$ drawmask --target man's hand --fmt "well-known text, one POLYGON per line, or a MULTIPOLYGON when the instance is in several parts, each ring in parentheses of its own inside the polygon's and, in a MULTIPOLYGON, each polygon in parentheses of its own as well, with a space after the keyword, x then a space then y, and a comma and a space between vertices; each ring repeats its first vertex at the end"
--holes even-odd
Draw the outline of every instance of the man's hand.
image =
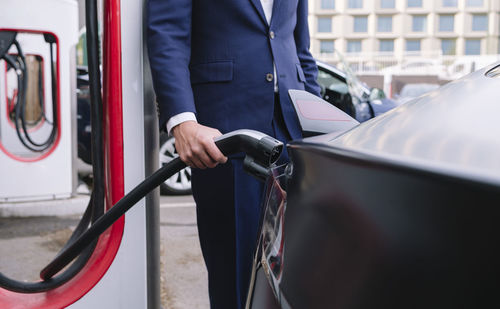
POLYGON ((215 167, 217 164, 227 162, 227 158, 220 151, 215 144, 214 138, 222 135, 219 130, 201 125, 193 121, 187 121, 179 124, 172 129, 172 133, 175 138, 175 143, 176 149, 182 161, 191 167, 196 167, 202 169, 215 167))

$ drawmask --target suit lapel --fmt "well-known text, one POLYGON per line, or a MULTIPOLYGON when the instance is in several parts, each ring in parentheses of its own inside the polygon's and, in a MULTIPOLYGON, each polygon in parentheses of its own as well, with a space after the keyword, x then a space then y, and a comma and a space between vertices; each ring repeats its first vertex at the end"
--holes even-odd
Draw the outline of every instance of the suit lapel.
POLYGON ((281 0, 274 0, 273 4, 272 15, 272 16, 270 24, 273 25, 273 22, 277 17, 279 13, 279 7, 281 3, 281 0))
MULTIPOLYGON (((260 0, 250 0, 254 6, 258 13, 262 21, 267 25, 267 21, 261 4, 260 0)), ((274 10, 274 6, 273 4, 273 8, 274 10)))

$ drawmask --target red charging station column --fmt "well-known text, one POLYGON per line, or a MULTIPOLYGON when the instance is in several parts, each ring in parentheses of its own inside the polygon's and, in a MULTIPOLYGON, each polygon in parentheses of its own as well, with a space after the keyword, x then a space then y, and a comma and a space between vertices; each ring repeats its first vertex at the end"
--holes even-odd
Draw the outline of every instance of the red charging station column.
MULTIPOLYGON (((152 169, 157 169, 158 165, 157 159, 158 129, 151 92, 145 81, 145 56, 143 48, 143 7, 146 0, 136 1, 104 0, 103 17, 102 23, 104 32, 103 47, 103 66, 105 115, 104 120, 106 147, 105 162, 107 187, 106 204, 108 208, 143 180, 152 169), (146 144, 155 146, 147 148, 151 151, 145 152, 146 144)), ((158 277, 157 240, 151 240, 158 227, 152 218, 151 211, 158 208, 158 201, 150 198, 140 201, 100 237, 96 248, 92 256, 80 273, 63 285, 47 292, 30 294, 13 292, 0 288, 0 308, 159 308, 158 277)), ((23 14, 39 14, 49 7, 27 8, 23 14)))

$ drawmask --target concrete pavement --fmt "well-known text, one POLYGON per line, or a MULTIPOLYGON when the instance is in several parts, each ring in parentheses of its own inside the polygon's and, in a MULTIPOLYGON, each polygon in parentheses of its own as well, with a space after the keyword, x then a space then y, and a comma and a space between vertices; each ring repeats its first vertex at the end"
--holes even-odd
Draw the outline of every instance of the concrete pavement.
MULTIPOLYGON (((199 245, 196 224, 196 219, 194 203, 191 196, 162 196, 160 202, 161 262, 161 278, 162 286, 161 293, 163 308, 174 309, 209 308, 207 284, 207 276, 199 245)), ((39 270, 50 261, 65 243, 78 222, 81 214, 67 214, 59 216, 49 215, 42 216, 35 211, 36 216, 30 216, 28 211, 23 211, 23 217, 12 216, 0 217, 0 272, 16 279, 29 281, 38 280, 39 270)))
POLYGON ((190 308, 196 309, 209 308, 207 279, 207 275, 200 248, 199 243, 196 224, 196 214, 193 200, 190 202, 186 200, 166 202, 166 198, 162 196, 160 215, 161 250, 162 260, 162 281, 162 304, 167 308, 177 309, 190 308))

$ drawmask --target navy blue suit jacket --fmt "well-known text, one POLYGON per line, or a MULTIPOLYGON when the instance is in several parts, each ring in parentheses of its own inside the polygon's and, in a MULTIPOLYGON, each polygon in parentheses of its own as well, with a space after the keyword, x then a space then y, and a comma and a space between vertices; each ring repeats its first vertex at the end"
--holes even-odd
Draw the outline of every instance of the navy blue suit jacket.
POLYGON ((299 138, 301 134, 298 120, 287 93, 287 89, 304 89, 319 96, 319 87, 316 82, 317 67, 309 51, 308 13, 307 0, 274 0, 273 15, 269 26, 259 0, 149 0, 148 15, 148 47, 155 90, 160 111, 160 127, 164 127, 169 118, 182 112, 194 112, 201 124, 219 129, 222 133, 241 128, 256 129, 268 134, 272 133, 271 125, 274 107, 274 82, 265 77, 273 72, 273 60, 276 66, 282 112, 288 131, 292 138, 299 138))

